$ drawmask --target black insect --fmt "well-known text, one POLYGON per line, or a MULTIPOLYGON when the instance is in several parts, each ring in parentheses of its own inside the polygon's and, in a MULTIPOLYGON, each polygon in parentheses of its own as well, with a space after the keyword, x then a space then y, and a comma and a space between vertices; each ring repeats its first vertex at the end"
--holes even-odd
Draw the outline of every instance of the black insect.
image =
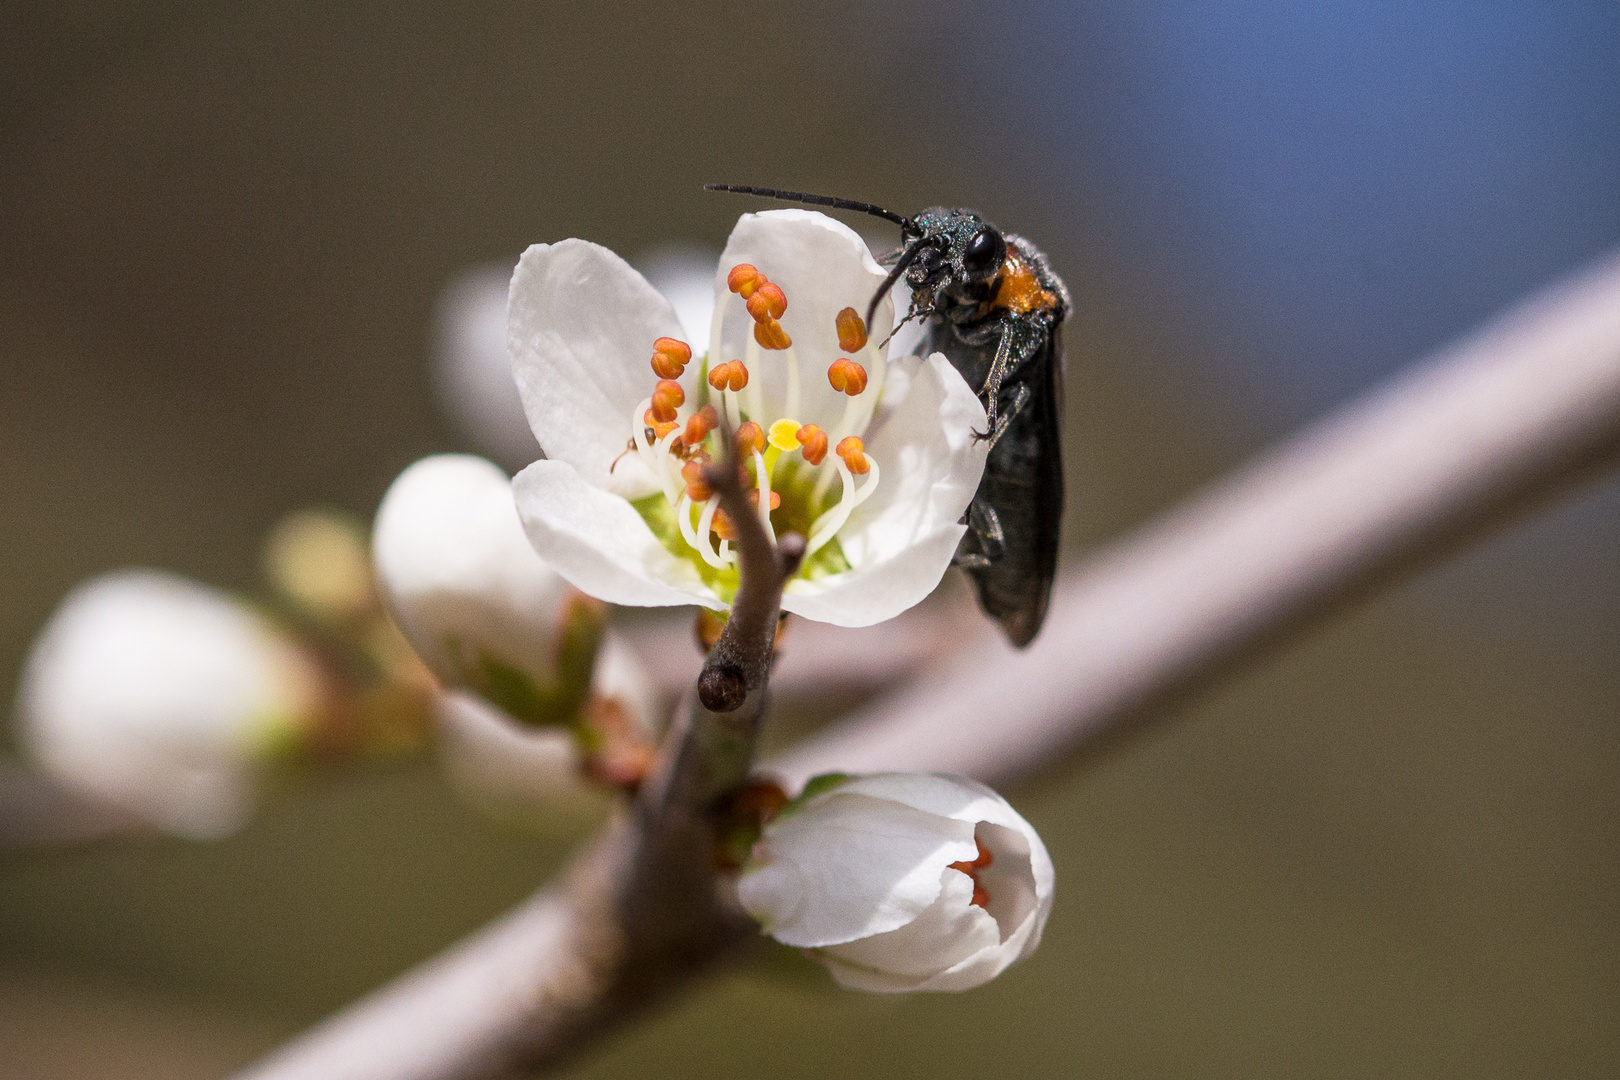
POLYGON ((885 259, 893 267, 867 309, 868 326, 880 300, 903 275, 913 294, 907 319, 926 319, 925 352, 940 351, 981 395, 989 424, 974 436, 991 442, 985 473, 966 515, 967 530, 954 560, 973 577, 982 609, 998 621, 1011 641, 1022 648, 1034 639, 1045 619, 1058 554, 1063 495, 1059 413, 1062 397, 1061 325, 1072 309, 1068 293, 1040 250, 1023 238, 1002 232, 970 210, 935 207, 909 218, 864 202, 774 189, 712 184, 707 188, 867 213, 900 226, 902 246, 885 259))

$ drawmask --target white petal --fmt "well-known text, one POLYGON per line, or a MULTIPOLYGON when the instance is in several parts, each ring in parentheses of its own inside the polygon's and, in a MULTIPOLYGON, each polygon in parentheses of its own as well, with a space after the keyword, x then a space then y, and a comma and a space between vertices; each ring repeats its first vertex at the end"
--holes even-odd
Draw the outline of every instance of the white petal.
POLYGON ((924 811, 979 825, 976 834, 996 858, 980 877, 991 897, 990 913, 1003 923, 1003 932, 1019 937, 1021 951, 1013 957, 1030 955, 1038 945, 1054 899, 1055 873, 1049 854, 1036 830, 1017 811, 992 789, 970 778, 947 774, 881 773, 858 777, 841 786, 838 791, 889 799, 924 811), (1026 890, 1033 888, 1033 913, 1027 917, 1020 914, 1030 907, 1026 890), (989 823, 999 829, 987 829, 978 823, 989 823), (1008 927, 1009 922, 1020 922, 1020 928, 1008 927))
POLYGON ((579 771, 579 756, 571 733, 560 727, 538 728, 522 725, 475 695, 457 690, 440 695, 435 703, 440 759, 450 777, 465 796, 481 806, 506 815, 524 810, 563 815, 572 819, 599 814, 609 802, 601 790, 586 782, 579 771))
POLYGON ((883 622, 911 608, 933 592, 951 561, 965 527, 953 524, 876 563, 863 565, 843 573, 813 580, 796 579, 787 586, 782 603, 783 610, 819 622, 848 627, 861 627, 883 622))
POLYGON ((971 824, 922 812, 889 800, 847 794, 839 788, 768 825, 756 854, 757 864, 744 872, 738 883, 738 899, 775 939, 798 948, 834 945, 897 929, 912 921, 934 902, 941 890, 941 871, 950 863, 976 857, 971 824))
POLYGON ((507 302, 513 270, 512 262, 474 266, 456 275, 443 288, 435 309, 433 374, 438 398, 453 422, 471 444, 512 472, 539 458, 541 452, 523 410, 507 348, 507 302))
MULTIPOLYGON (((683 330, 670 304, 630 265, 606 248, 576 238, 549 245, 534 245, 525 252, 513 276, 508 308, 508 343, 514 374, 531 428, 549 459, 569 463, 588 484, 635 498, 657 490, 652 478, 629 457, 630 469, 609 470, 626 447, 636 404, 650 394, 657 378, 650 369, 653 341, 662 336, 682 338, 683 330)), ((686 374, 693 379, 695 363, 686 374)))
POLYGON ((533 548, 559 573, 580 590, 608 602, 628 606, 670 606, 695 604, 722 610, 726 606, 702 581, 692 564, 669 553, 627 500, 591 485, 569 463, 548 460, 533 463, 512 481, 519 513, 533 548))
POLYGON ((826 963, 836 980, 844 987, 872 992, 900 992, 918 989, 946 970, 1002 947, 996 921, 982 909, 972 905, 973 881, 967 875, 948 868, 942 872, 942 888, 936 900, 913 921, 893 931, 817 951, 815 955, 826 963))
MULTIPOLYGON (((784 290, 789 305, 780 322, 792 340, 799 367, 801 406, 796 421, 817 424, 832 433, 844 409, 844 397, 832 390, 826 378, 827 367, 840 355, 834 318, 843 307, 854 307, 864 318, 867 305, 886 276, 859 235, 843 223, 814 211, 787 209, 744 215, 730 235, 715 277, 716 304, 724 316, 720 341, 712 343, 716 362, 745 358, 754 325, 740 296, 730 293, 726 280, 732 266, 748 262, 784 290)), ((750 371, 750 391, 756 383, 769 409, 762 425, 786 415, 788 370, 784 352, 764 352, 750 371)), ((893 322, 893 303, 886 297, 875 315, 868 337, 882 342, 893 322)))
POLYGON ((379 509, 373 535, 373 554, 380 582, 403 631, 431 670, 448 685, 457 686, 480 654, 488 654, 547 683, 553 675, 556 639, 563 606, 572 593, 568 583, 534 551, 519 520, 510 480, 498 466, 471 455, 437 455, 414 463, 393 482, 379 509))
POLYGON ((60 781, 129 808, 169 831, 199 839, 223 835, 239 827, 250 809, 255 789, 254 765, 270 737, 304 717, 315 691, 315 675, 299 651, 248 608, 222 593, 166 573, 134 570, 105 575, 80 585, 60 605, 30 650, 18 696, 18 715, 29 752, 60 781))
POLYGON ((695 358, 703 356, 708 350, 715 299, 713 284, 717 255, 712 248, 679 245, 659 248, 642 254, 636 261, 636 266, 646 278, 670 303, 684 329, 681 339, 691 346, 695 358))
POLYGON ((837 538, 852 569, 841 574, 790 583, 782 608, 814 620, 849 626, 870 625, 893 617, 928 596, 949 566, 964 527, 958 523, 973 496, 983 472, 988 443, 974 441, 972 430, 983 430, 986 416, 976 396, 941 354, 895 366, 908 372, 904 399, 895 405, 866 448, 879 463, 882 478, 873 496, 855 510, 837 538))

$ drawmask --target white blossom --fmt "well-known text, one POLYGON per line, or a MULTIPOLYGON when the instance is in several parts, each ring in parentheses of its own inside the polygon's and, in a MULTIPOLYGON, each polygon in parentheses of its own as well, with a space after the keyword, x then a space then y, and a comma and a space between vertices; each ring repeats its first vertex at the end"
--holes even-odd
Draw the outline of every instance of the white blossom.
POLYGON ((739 900, 775 940, 808 950, 845 987, 873 992, 960 991, 982 984, 1036 949, 1053 902, 1054 870, 1045 848, 1035 830, 994 791, 962 776, 889 773, 837 781, 793 803, 766 826, 738 883, 739 900))
POLYGON ((868 328, 860 319, 885 276, 857 233, 817 212, 787 210, 745 215, 732 233, 715 276, 715 307, 707 357, 688 347, 672 306, 625 262, 603 247, 575 239, 529 248, 511 281, 508 345, 527 417, 548 459, 531 465, 515 479, 518 508, 536 550, 576 587, 609 602, 637 606, 699 605, 725 610, 737 585, 724 517, 691 465, 705 453, 718 452, 719 415, 752 440, 744 464, 766 530, 793 529, 807 536, 810 552, 786 590, 782 608, 819 621, 860 627, 888 619, 928 595, 948 567, 964 527, 958 523, 980 480, 987 447, 971 435, 986 422, 976 395, 942 356, 890 358, 882 345, 893 323, 893 303, 885 297, 868 328))
POLYGON ((199 839, 226 835, 242 825, 254 802, 256 767, 279 747, 297 739, 314 712, 320 681, 309 659, 255 612, 225 594, 169 573, 127 569, 81 583, 58 607, 32 647, 23 672, 17 710, 27 750, 58 781, 131 810, 170 832, 199 839))
POLYGON ((554 678, 558 643, 574 589, 533 551, 517 516, 509 478, 497 465, 472 455, 442 454, 416 461, 394 480, 378 509, 373 532, 373 558, 382 591, 403 632, 431 671, 444 685, 482 690, 491 672, 517 672, 544 687, 554 678))
POLYGON ((602 631, 600 605, 582 596, 543 561, 528 542, 514 504, 510 479, 495 464, 473 456, 449 454, 421 459, 395 479, 379 508, 373 535, 374 558, 382 590, 405 635, 446 690, 434 706, 440 725, 442 754, 452 777, 481 798, 507 804, 556 805, 589 800, 574 730, 608 702, 633 733, 649 736, 658 702, 634 652, 609 629, 602 631), (588 683, 570 683, 579 672, 568 667, 569 631, 602 632, 588 683))
MULTIPOLYGON (((537 458, 540 449, 525 417, 507 349, 507 304, 513 263, 472 265, 447 281, 436 304, 433 337, 433 374, 437 394, 450 419, 475 448, 509 470, 519 470, 537 458)), ((672 303, 692 347, 700 353, 706 350, 714 299, 712 288, 715 253, 710 249, 688 245, 667 245, 642 254, 635 263, 653 285, 672 303)))

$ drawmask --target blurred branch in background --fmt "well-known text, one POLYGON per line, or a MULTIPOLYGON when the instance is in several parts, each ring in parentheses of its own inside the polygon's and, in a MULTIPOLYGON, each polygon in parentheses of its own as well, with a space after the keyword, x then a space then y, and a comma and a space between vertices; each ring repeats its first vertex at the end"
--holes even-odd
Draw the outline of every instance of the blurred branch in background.
MULTIPOLYGON (((1030 776, 1077 747, 1092 747, 1187 687, 1356 594, 1391 582, 1608 462, 1620 448, 1620 255, 1610 255, 1583 273, 1515 307, 1472 336, 1329 417, 1195 499, 1112 546, 1063 579, 1045 634, 1025 653, 1007 651, 988 628, 912 686, 767 765, 793 784, 824 770, 952 770, 1003 783, 1030 776)), ((554 1039, 556 1010, 577 1011, 581 1002, 557 1000, 560 933, 583 917, 566 887, 553 887, 480 934, 322 1025, 241 1076, 256 1080, 469 1080, 551 1065, 578 1044, 554 1039)), ((694 938, 685 960, 694 975, 743 934, 694 938)))

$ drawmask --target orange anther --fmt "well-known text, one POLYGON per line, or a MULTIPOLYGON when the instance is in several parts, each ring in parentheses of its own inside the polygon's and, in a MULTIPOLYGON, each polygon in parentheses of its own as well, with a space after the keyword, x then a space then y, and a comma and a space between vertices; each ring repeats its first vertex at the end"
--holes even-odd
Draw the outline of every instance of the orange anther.
POLYGON ((835 316, 835 325, 840 349, 847 352, 855 353, 866 346, 868 338, 864 322, 853 307, 846 307, 835 316))
POLYGON ((829 440, 827 434, 815 424, 807 424, 797 429, 795 436, 800 445, 802 457, 809 465, 819 465, 825 458, 829 448, 829 440))
POLYGON ((681 469, 681 474, 686 483, 686 493, 693 502, 701 502, 713 496, 713 490, 708 482, 706 474, 707 461, 706 457, 689 460, 681 469))
POLYGON ((749 314, 758 322, 764 322, 771 319, 779 319, 785 312, 787 305, 787 299, 782 289, 774 283, 765 280, 748 299, 746 305, 749 314))
POLYGON ((973 861, 961 861, 949 864, 949 868, 965 874, 973 880, 974 886, 970 905, 988 908, 989 898, 988 892, 978 880, 976 872, 989 866, 993 860, 992 854, 981 841, 976 838, 977 856, 973 861))
POLYGON ((652 397, 653 408, 662 420, 673 419, 675 409, 685 402, 685 394, 683 388, 675 380, 659 380, 652 397))
POLYGON ((835 390, 855 397, 863 392, 867 385, 868 379, 866 371, 860 364, 845 358, 839 358, 828 368, 828 376, 830 384, 835 390))
POLYGON ((713 405, 706 405, 689 416, 682 439, 685 446, 694 449, 700 446, 704 440, 718 425, 718 415, 713 405))
POLYGON ((728 275, 728 287, 731 292, 738 293, 745 299, 750 298, 759 286, 768 280, 753 265, 744 263, 733 267, 728 275))
POLYGON ((734 435, 734 441, 738 457, 744 457, 756 452, 763 452, 765 445, 765 437, 760 425, 752 421, 747 421, 738 427, 734 435))
POLYGON ((716 366, 710 370, 708 377, 709 386, 717 390, 727 390, 738 391, 747 386, 749 376, 746 366, 739 360, 733 360, 716 366))
MULTIPOLYGON (((777 492, 773 490, 770 494, 770 510, 774 511, 780 508, 781 501, 781 495, 777 492)), ((759 490, 756 488, 748 490, 747 495, 751 504, 756 508, 759 506, 759 490)))
POLYGON ((655 439, 661 439, 666 435, 680 427, 679 423, 674 420, 674 409, 669 410, 670 419, 666 420, 659 419, 655 412, 656 406, 646 410, 643 417, 645 426, 652 431, 655 439))
POLYGON ((661 379, 674 379, 680 376, 691 357, 691 349, 686 343, 667 337, 661 337, 655 341, 651 364, 654 371, 661 379))
POLYGON ((768 350, 784 350, 791 347, 792 342, 778 320, 771 318, 766 321, 756 323, 753 333, 756 341, 764 348, 768 350))
POLYGON ((864 452, 864 444, 858 436, 848 436, 837 444, 836 451, 837 455, 844 460, 851 473, 858 475, 865 475, 870 469, 871 463, 864 452))

